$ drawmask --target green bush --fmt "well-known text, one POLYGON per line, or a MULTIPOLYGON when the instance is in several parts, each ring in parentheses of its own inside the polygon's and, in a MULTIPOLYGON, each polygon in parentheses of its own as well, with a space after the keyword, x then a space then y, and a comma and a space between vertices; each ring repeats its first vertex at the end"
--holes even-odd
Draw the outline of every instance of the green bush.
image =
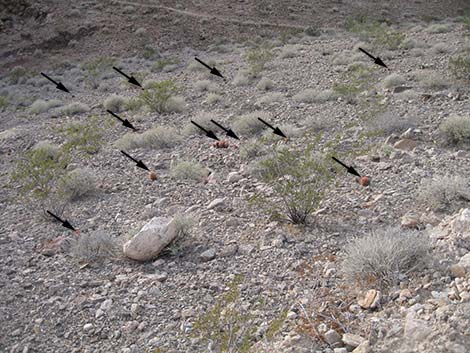
POLYGON ((174 81, 170 80, 166 80, 159 82, 153 82, 149 84, 143 92, 139 95, 138 99, 146 106, 152 111, 160 113, 166 112, 168 107, 168 103, 171 97, 179 91, 174 81))
POLYGON ((16 168, 12 175, 12 180, 20 182, 21 186, 21 190, 24 194, 32 192, 33 197, 44 200, 54 188, 58 179, 64 174, 64 170, 69 162, 69 156, 67 152, 54 145, 47 142, 43 142, 37 144, 34 148, 26 152, 23 158, 17 163, 16 168))
POLYGON ((63 133, 66 140, 64 147, 67 151, 75 150, 89 154, 96 154, 104 143, 103 138, 106 132, 107 125, 104 125, 97 116, 92 116, 81 122, 71 122, 59 131, 63 133))
POLYGON ((459 116, 453 115, 445 119, 440 125, 439 129, 446 143, 450 145, 470 145, 470 116, 459 116))
POLYGON ((259 47, 252 49, 248 49, 245 54, 245 59, 249 67, 249 71, 253 76, 257 76, 261 72, 263 71, 266 65, 274 56, 274 55, 270 49, 265 47, 259 47))
POLYGON ((460 55, 450 59, 449 62, 449 68, 451 72, 456 78, 465 80, 470 81, 470 50, 468 50, 464 55, 460 55))
POLYGON ((317 209, 329 183, 332 179, 331 173, 327 167, 324 157, 313 153, 314 146, 311 144, 303 151, 292 151, 286 148, 277 151, 271 156, 260 161, 256 173, 258 177, 273 189, 274 193, 274 197, 279 198, 281 202, 274 202, 268 199, 262 194, 256 194, 254 201, 260 201, 265 207, 269 205, 269 211, 275 218, 286 219, 295 224, 306 224, 310 215, 317 209))

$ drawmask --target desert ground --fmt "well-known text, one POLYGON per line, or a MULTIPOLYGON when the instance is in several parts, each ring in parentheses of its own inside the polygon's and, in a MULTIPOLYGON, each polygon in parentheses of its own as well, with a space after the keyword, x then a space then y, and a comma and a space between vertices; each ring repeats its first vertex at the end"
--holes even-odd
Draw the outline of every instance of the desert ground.
POLYGON ((463 353, 470 351, 470 13, 469 1, 235 1, 63 1, 0 1, 0 209, 0 286, 1 352, 22 353, 48 352, 191 353, 195 352, 338 353, 398 352, 463 353))

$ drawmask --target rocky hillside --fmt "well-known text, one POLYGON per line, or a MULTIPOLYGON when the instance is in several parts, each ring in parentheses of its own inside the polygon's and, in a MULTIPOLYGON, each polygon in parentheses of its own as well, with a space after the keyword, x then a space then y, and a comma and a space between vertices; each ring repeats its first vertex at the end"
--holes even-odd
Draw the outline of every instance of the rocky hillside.
POLYGON ((4 328, 0 340, 1 352, 333 352, 467 352, 470 345, 470 85, 470 17, 459 0, 451 7, 435 0, 424 5, 411 0, 380 8, 377 2, 335 2, 300 6, 295 1, 255 6, 251 3, 158 2, 90 1, 74 5, 48 1, 7 3, 2 14, 0 99, 1 217, 0 221, 1 315, 4 328), (380 17, 370 16, 377 7, 380 17))

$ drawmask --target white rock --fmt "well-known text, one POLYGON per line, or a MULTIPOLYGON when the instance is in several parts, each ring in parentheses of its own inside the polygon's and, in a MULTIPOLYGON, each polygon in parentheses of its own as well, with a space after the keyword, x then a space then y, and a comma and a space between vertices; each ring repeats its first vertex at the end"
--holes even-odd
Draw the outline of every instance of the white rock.
POLYGON ((367 340, 362 343, 356 348, 351 352, 354 353, 367 353, 371 352, 371 350, 370 345, 368 340, 367 340))
POLYGON ((227 177, 227 181, 230 183, 234 183, 242 179, 242 175, 241 175, 237 172, 230 172, 227 177))
POLYGON ((334 353, 348 353, 347 349, 343 347, 341 348, 336 348, 334 349, 334 353))
POLYGON ((200 254, 200 257, 201 261, 206 262, 211 260, 215 258, 216 257, 216 253, 214 249, 212 248, 209 249, 200 254))
POLYGON ((460 258, 458 265, 465 269, 466 273, 470 273, 470 252, 460 258))
POLYGON ((207 206, 208 211, 209 210, 217 208, 221 208, 221 206, 225 204, 225 198, 218 198, 214 200, 207 206))
POLYGON ((418 341, 422 341, 431 333, 431 329, 427 325, 426 321, 414 318, 412 315, 407 315, 405 322, 404 329, 404 335, 406 339, 410 339, 418 341))
POLYGON ((112 299, 106 299, 105 301, 101 303, 100 308, 101 310, 106 311, 110 309, 112 305, 113 302, 112 299))
POLYGON ((87 332, 91 331, 93 328, 93 324, 89 323, 87 323, 83 326, 83 330, 87 332))
POLYGON ((129 258, 140 261, 147 261, 153 259, 178 235, 175 222, 173 219, 165 217, 154 217, 151 221, 146 224, 141 230, 123 245, 123 253, 129 258))

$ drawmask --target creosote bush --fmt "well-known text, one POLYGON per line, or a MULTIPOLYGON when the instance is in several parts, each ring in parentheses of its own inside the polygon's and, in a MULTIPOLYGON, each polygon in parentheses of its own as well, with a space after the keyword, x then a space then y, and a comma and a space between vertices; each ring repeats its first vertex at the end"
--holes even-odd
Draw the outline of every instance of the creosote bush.
POLYGON ((274 152, 274 154, 263 159, 259 162, 254 174, 272 188, 274 192, 274 197, 279 198, 279 202, 273 202, 273 200, 267 200, 263 194, 257 194, 252 201, 258 202, 266 207, 269 205, 269 211, 274 218, 285 219, 295 224, 306 224, 310 215, 316 210, 322 199, 328 185, 332 179, 332 175, 327 166, 324 157, 314 153, 314 145, 310 144, 304 151, 294 151, 284 148, 274 152))
POLYGON ((198 181, 198 182, 202 181, 204 177, 206 177, 209 173, 207 169, 196 162, 188 161, 179 161, 171 164, 170 169, 170 174, 172 178, 182 181, 186 180, 193 181, 198 181))
POLYGON ((466 145, 470 145, 470 116, 462 116, 452 115, 447 118, 440 124, 439 129, 445 141, 449 145, 462 146, 466 145))
POLYGON ((424 206, 436 211, 449 213, 457 210, 462 206, 470 202, 470 180, 468 177, 445 175, 447 176, 440 176, 430 179, 424 179, 419 187, 417 197, 419 202, 424 206))
POLYGON ((87 169, 74 169, 62 177, 59 182, 58 191, 60 196, 71 201, 76 201, 85 196, 93 194, 96 190, 96 178, 94 174, 91 170, 87 169))
POLYGON ((168 110, 168 103, 171 97, 175 95, 178 91, 178 88, 173 80, 164 80, 166 81, 155 82, 149 83, 145 90, 139 95, 138 99, 146 106, 152 111, 160 113, 167 112, 168 110))
POLYGON ((97 116, 92 116, 83 121, 77 121, 68 123, 65 127, 60 130, 64 135, 66 142, 63 147, 67 151, 75 150, 80 152, 84 152, 88 154, 96 154, 104 143, 103 138, 106 132, 106 128, 110 125, 103 124, 97 116))
POLYGON ((350 242, 344 249, 345 257, 342 263, 341 270, 346 280, 352 284, 357 284, 364 288, 370 289, 374 287, 382 289, 386 289, 399 284, 400 274, 408 275, 425 267, 428 262, 431 249, 429 239, 425 236, 417 232, 409 231, 405 231, 399 228, 389 228, 374 232, 361 238, 357 238, 350 242))

